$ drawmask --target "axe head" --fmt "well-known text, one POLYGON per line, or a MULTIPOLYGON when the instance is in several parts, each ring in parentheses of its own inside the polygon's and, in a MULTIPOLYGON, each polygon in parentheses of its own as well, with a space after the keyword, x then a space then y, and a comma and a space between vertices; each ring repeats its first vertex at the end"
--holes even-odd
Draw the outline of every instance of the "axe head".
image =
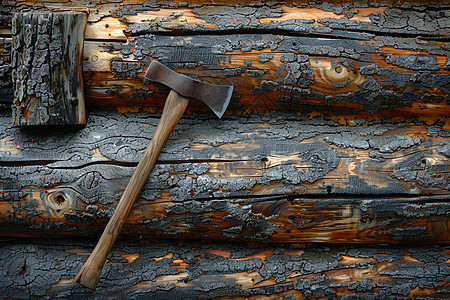
POLYGON ((182 74, 175 72, 164 65, 154 60, 153 59, 145 75, 146 79, 164 84, 177 92, 181 95, 185 97, 198 99, 202 101, 211 108, 212 111, 220 118, 221 118, 226 110, 231 98, 233 86, 212 84, 207 83, 196 80, 182 74))

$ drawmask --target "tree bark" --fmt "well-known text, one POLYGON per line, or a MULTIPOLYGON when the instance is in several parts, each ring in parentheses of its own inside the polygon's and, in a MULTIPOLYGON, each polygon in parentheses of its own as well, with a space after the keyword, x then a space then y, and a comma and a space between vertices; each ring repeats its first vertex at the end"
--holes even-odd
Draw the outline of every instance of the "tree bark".
POLYGON ((49 125, 77 125, 86 123, 86 117, 82 71, 82 64, 84 44, 84 34, 87 18, 85 13, 78 12, 46 13, 27 12, 25 13, 17 13, 12 20, 12 76, 14 87, 14 99, 12 107, 13 122, 16 126, 49 125))

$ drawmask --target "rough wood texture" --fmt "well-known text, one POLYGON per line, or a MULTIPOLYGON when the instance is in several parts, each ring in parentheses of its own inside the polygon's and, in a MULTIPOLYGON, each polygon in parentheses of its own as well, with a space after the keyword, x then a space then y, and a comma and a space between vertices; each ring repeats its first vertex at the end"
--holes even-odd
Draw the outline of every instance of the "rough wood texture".
POLYGON ((12 89, 11 69, 10 62, 10 50, 11 44, 9 39, 0 38, 0 109, 8 107, 9 108, 13 98, 12 89))
POLYGON ((16 126, 45 125, 77 125, 86 123, 86 115, 83 84, 82 66, 84 43, 84 34, 87 18, 86 13, 76 12, 50 13, 33 12, 15 13, 12 23, 12 78, 14 86, 14 99, 12 107, 13 121, 16 126))
POLYGON ((2 5, 0 5, 0 109, 10 109, 11 104, 13 99, 11 71, 11 61, 10 57, 11 43, 11 22, 12 14, 11 12, 14 8, 15 2, 7 1, 2 1, 2 5))
POLYGON ((72 279, 93 246, 80 239, 74 240, 0 240, 0 293, 4 298, 29 299, 33 297, 75 299, 86 298, 137 299, 147 298, 156 299, 339 299, 447 299, 450 294, 449 277, 450 248, 446 247, 426 246, 387 246, 377 247, 342 245, 294 247, 246 245, 231 243, 172 242, 164 241, 146 244, 118 243, 109 257, 98 290, 94 292, 74 283, 72 279))
MULTIPOLYGON (((221 120, 197 113, 183 117, 165 147, 124 229, 125 236, 153 238, 159 236, 287 242, 313 241, 320 242, 391 243, 408 242, 449 243, 449 216, 450 136, 443 124, 427 125, 386 120, 379 122, 356 121, 353 126, 342 126, 332 120, 319 117, 311 119, 291 113, 252 115, 242 118, 227 116, 221 120)), ((0 212, 2 235, 95 235, 103 229, 141 156, 154 132, 159 116, 142 113, 122 114, 112 111, 92 111, 88 124, 83 130, 69 132, 49 132, 21 131, 10 126, 2 119, 0 157, 2 198, 0 212)))
MULTIPOLYGON (((434 245, 449 243, 450 126, 448 97, 449 79, 449 3, 445 1, 238 1, 194 1, 96 0, 88 2, 43 0, 7 2, 7 14, 0 16, 0 65, 6 71, 11 43, 9 12, 27 10, 74 10, 88 12, 85 47, 84 77, 88 87, 86 101, 92 110, 87 127, 81 130, 39 132, 12 128, 8 111, 0 119, 0 236, 22 236, 22 240, 0 240, 0 296, 15 298, 50 297, 71 298, 268 299, 337 298, 358 299, 449 298, 449 247, 434 245), (122 236, 151 242, 138 244, 130 239, 117 244, 107 261, 100 285, 95 293, 73 283, 73 279, 109 219, 137 163, 154 132, 168 90, 141 82, 148 64, 155 58, 177 70, 213 83, 235 84, 236 88, 229 115, 219 122, 201 104, 189 106, 188 113, 170 138, 126 223, 122 236), (264 246, 237 244, 231 241, 278 242, 264 246), (91 242, 82 242, 81 236, 93 237, 91 242), (39 240, 25 240, 26 236, 40 236, 39 240), (166 238, 185 238, 175 243, 166 238), (49 242, 41 237, 56 237, 49 242)), ((10 79, 1 73, 2 92, 10 90, 10 79)))
MULTIPOLYGON (((153 111, 161 111, 167 91, 155 86, 144 85, 141 80, 151 59, 157 59, 177 70, 216 83, 234 84, 237 89, 229 112, 240 113, 294 110, 311 115, 338 115, 343 120, 363 116, 367 119, 390 117, 410 117, 427 120, 431 123, 446 116, 450 110, 448 103, 449 68, 448 59, 449 18, 448 13, 449 4, 441 1, 414 1, 408 2, 388 1, 364 3, 343 0, 338 3, 293 1, 283 2, 259 2, 243 1, 235 4, 205 1, 170 2, 160 1, 93 1, 83 5, 70 1, 63 3, 39 1, 41 7, 54 10, 69 9, 89 12, 86 34, 85 63, 85 77, 87 84, 87 103, 92 106, 144 106, 153 111)), ((21 10, 37 7, 35 1, 24 1, 14 9, 21 10)))

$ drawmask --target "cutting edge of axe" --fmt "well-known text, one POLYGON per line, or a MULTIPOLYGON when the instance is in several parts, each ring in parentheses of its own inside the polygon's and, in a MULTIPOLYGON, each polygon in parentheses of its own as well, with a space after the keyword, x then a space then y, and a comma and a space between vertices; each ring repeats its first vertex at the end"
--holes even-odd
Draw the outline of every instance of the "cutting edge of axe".
POLYGON ((96 246, 76 276, 75 281, 93 290, 96 289, 105 261, 135 201, 148 178, 159 155, 168 138, 186 110, 190 98, 197 98, 209 106, 218 117, 222 117, 230 101, 234 86, 209 84, 202 82, 176 72, 153 59, 144 78, 167 85, 172 89, 167 98, 160 120, 153 136, 148 146, 138 164, 111 218, 105 228, 96 246))

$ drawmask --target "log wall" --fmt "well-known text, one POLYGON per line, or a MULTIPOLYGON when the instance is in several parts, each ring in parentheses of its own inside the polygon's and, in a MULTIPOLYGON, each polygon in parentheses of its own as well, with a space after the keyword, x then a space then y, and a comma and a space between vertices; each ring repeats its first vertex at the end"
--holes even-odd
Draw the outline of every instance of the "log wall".
POLYGON ((449 76, 448 49, 450 4, 445 1, 342 1, 338 2, 274 1, 122 1, 41 1, 4 1, 0 21, 0 265, 0 296, 7 298, 104 298, 261 299, 346 298, 359 299, 448 298, 450 159, 449 76), (86 103, 90 111, 86 127, 13 128, 10 107, 12 101, 11 60, 11 16, 14 11, 82 11, 88 13, 83 62, 86 103), (89 291, 72 280, 97 241, 156 127, 168 88, 141 81, 152 58, 161 61, 173 69, 211 83, 233 84, 236 88, 228 111, 220 121, 199 101, 193 101, 164 148, 110 256, 96 292, 89 291))

